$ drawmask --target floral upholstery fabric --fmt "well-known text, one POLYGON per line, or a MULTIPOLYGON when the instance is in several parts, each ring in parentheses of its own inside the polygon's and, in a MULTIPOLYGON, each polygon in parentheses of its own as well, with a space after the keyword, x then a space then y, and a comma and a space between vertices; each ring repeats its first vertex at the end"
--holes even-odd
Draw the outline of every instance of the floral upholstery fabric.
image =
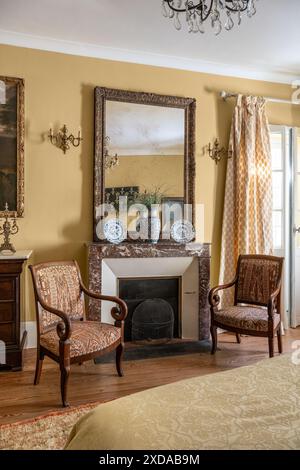
MULTIPOLYGON (((70 339, 70 357, 76 357, 102 350, 106 348, 121 338, 121 329, 111 325, 103 323, 90 321, 72 321, 72 333, 70 339)), ((54 354, 59 355, 59 339, 55 327, 53 329, 45 333, 40 336, 40 344, 54 354)))
MULTIPOLYGON (((233 306, 215 312, 214 317, 214 321, 224 325, 224 329, 227 326, 237 328, 254 331, 268 332, 268 313, 265 308, 249 306, 233 306)), ((280 314, 274 314, 274 328, 279 325, 280 319, 280 314)))
POLYGON ((240 264, 238 275, 237 290, 237 303, 247 303, 258 302, 267 306, 271 294, 275 291, 280 280, 281 272, 280 268, 281 264, 279 260, 252 258, 242 258, 240 264))
MULTIPOLYGON (((85 308, 83 295, 80 287, 77 269, 75 264, 59 264, 41 267, 36 274, 36 281, 39 294, 43 301, 48 305, 69 315, 71 319, 79 319, 84 317, 85 308)), ((56 316, 45 310, 39 304, 40 320, 40 330, 42 334, 55 325, 61 320, 56 316)))

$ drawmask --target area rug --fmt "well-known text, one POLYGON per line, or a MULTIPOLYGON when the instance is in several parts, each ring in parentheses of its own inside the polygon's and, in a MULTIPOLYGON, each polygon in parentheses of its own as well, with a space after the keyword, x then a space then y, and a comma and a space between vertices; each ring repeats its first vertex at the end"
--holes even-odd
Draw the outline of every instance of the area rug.
POLYGON ((66 443, 71 430, 73 426, 79 418, 100 404, 100 402, 93 403, 71 408, 67 410, 50 412, 32 419, 10 424, 6 424, 0 425, 0 450, 62 450, 66 443))

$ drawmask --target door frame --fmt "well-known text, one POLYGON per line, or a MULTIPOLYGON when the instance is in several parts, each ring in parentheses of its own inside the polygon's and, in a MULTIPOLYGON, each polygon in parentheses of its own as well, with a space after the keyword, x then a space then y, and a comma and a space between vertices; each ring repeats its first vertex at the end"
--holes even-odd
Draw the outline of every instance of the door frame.
POLYGON ((291 128, 291 154, 290 167, 291 171, 290 186, 291 184, 290 195, 291 199, 290 204, 290 271, 290 297, 291 301, 290 318, 290 325, 293 329, 300 325, 297 320, 296 307, 295 309, 296 299, 295 291, 296 289, 296 250, 297 250, 296 243, 296 237, 294 230, 297 224, 296 218, 297 202, 298 195, 300 191, 298 187, 298 180, 297 176, 300 171, 298 168, 298 148, 297 137, 300 136, 300 129, 295 127, 291 128))
POLYGON ((291 177, 294 173, 295 143, 294 128, 282 125, 269 125, 270 133, 280 133, 282 137, 282 162, 283 184, 283 206, 282 213, 283 217, 282 230, 282 246, 279 250, 274 248, 274 255, 284 257, 285 259, 283 272, 283 276, 281 300, 281 304, 284 308, 282 314, 283 325, 285 329, 289 328, 292 324, 292 310, 293 288, 295 277, 293 277, 292 248, 293 232, 292 234, 293 220, 292 215, 294 187, 294 178, 291 177))

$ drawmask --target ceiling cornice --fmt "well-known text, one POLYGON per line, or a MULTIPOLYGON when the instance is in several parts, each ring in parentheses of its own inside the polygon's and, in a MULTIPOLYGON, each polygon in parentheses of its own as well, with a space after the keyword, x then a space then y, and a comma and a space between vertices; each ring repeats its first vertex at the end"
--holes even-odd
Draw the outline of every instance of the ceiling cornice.
POLYGON ((290 84, 298 79, 299 81, 299 75, 289 71, 264 70, 253 67, 245 68, 238 65, 225 64, 179 57, 146 52, 142 51, 115 48, 87 43, 83 43, 20 33, 0 29, 0 44, 22 47, 87 57, 117 61, 184 70, 218 75, 265 81, 277 83, 290 84))

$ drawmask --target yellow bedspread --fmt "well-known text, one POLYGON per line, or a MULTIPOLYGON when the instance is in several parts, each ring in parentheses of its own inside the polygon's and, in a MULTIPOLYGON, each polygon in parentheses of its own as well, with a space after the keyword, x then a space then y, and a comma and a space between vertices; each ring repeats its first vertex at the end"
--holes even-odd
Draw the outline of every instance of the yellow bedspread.
POLYGON ((66 449, 123 450, 141 449, 145 450, 232 449, 300 449, 300 365, 293 365, 290 354, 262 361, 255 365, 182 381, 148 390, 113 401, 99 406, 79 420, 72 430, 66 449))

